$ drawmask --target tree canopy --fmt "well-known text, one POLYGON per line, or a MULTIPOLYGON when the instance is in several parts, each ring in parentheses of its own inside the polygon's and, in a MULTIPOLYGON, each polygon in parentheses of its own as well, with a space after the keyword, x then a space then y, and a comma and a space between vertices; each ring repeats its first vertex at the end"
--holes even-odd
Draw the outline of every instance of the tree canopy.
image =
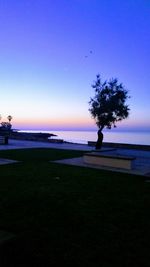
MULTIPOLYGON (((2 133, 6 132, 11 131, 11 127, 12 127, 11 123, 10 123, 12 119, 12 116, 10 115, 7 117, 8 121, 9 122, 4 121, 0 123, 0 133, 2 133)), ((0 114, 0 116, 0 121, 2 118, 0 114)))
POLYGON ((96 76, 96 80, 92 86, 95 90, 95 95, 94 97, 90 99, 89 103, 90 107, 89 110, 97 125, 101 131, 102 131, 104 127, 111 129, 112 127, 116 127, 116 122, 120 121, 127 118, 129 116, 129 112, 130 110, 127 104, 126 105, 126 101, 129 97, 128 94, 128 90, 125 89, 122 83, 119 83, 117 78, 113 78, 108 81, 107 80, 103 82, 99 74, 96 76))

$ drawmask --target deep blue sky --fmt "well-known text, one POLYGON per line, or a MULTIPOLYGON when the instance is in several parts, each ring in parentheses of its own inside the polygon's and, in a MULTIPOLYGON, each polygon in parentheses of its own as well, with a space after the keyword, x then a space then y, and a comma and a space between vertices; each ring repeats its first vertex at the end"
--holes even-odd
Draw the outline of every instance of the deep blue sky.
POLYGON ((128 0, 124 1, 116 0, 37 0, 0 0, 0 93, 0 113, 3 117, 3 121, 10 113, 13 117, 13 126, 18 128, 35 129, 92 129, 94 126, 94 121, 92 120, 88 111, 88 101, 94 94, 91 84, 95 78, 97 73, 101 73, 103 80, 116 77, 122 82, 129 91, 131 98, 128 102, 131 109, 130 118, 121 123, 117 128, 133 128, 137 129, 142 128, 150 130, 150 113, 149 94, 150 87, 149 83, 150 55, 149 51, 150 43, 150 0, 128 0))

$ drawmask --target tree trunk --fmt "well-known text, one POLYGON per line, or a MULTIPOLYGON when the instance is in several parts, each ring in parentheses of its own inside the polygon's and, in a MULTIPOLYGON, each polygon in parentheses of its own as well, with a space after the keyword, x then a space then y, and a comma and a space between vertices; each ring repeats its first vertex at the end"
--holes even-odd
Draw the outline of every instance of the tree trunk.
POLYGON ((98 149, 101 149, 103 140, 103 132, 102 134, 101 129, 99 129, 97 133, 98 134, 98 138, 96 143, 96 147, 94 148, 98 149))

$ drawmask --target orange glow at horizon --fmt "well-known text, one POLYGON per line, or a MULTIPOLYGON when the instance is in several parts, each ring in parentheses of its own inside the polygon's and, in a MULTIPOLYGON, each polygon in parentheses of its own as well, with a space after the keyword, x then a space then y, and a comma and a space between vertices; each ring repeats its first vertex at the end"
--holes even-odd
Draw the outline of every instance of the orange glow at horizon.
MULTIPOLYGON (((57 128, 66 129, 76 129, 74 128, 81 129, 89 129, 96 129, 97 127, 94 120, 92 118, 88 117, 80 117, 56 118, 43 118, 39 117, 37 118, 22 118, 24 119, 18 118, 13 118, 12 123, 13 128, 20 129, 47 129, 59 129, 57 128)), ((128 119, 121 122, 117 123, 117 129, 128 128, 135 128, 150 127, 150 125, 149 121, 145 120, 140 120, 138 121, 134 120, 128 119)))
POLYGON ((79 128, 82 127, 82 128, 86 127, 91 127, 95 126, 95 122, 90 118, 84 118, 80 117, 82 118, 54 118, 46 119, 48 118, 43 119, 39 118, 33 119, 34 118, 26 119, 28 118, 20 119, 14 119, 12 122, 13 128, 19 128, 23 127, 24 128, 28 128, 28 127, 33 129, 36 128, 42 129, 43 128, 77 128, 75 127, 79 128))

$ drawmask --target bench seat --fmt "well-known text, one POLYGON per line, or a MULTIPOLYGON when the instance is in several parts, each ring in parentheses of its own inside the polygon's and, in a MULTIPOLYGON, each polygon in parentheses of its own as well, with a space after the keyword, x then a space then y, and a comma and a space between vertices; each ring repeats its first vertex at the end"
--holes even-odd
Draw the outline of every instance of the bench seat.
POLYGON ((0 144, 5 144, 5 136, 0 136, 0 144))
POLYGON ((92 152, 90 153, 85 153, 83 157, 84 162, 88 164, 92 164, 100 166, 104 166, 118 168, 128 169, 129 170, 133 168, 133 163, 135 159, 135 157, 131 156, 122 155, 115 153, 117 154, 107 153, 109 154, 105 153, 92 152))

